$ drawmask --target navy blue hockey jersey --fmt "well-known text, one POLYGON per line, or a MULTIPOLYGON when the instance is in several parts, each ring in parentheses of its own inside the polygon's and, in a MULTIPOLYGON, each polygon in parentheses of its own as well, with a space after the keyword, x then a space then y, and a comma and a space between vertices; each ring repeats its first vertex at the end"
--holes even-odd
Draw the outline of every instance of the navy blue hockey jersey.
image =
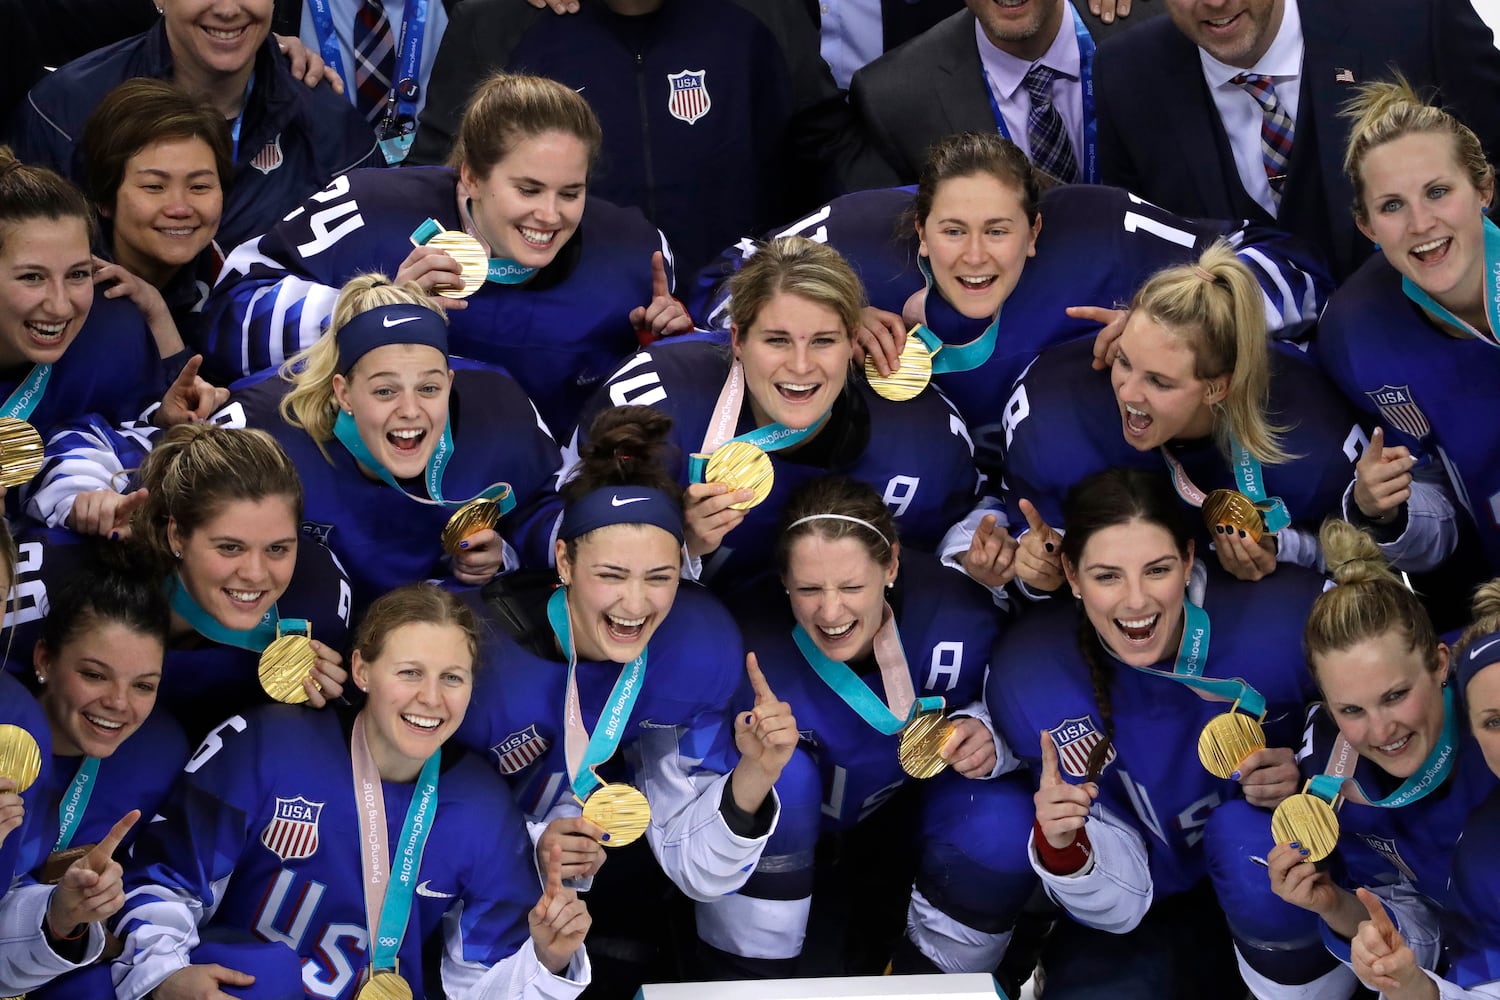
POLYGON ((1450 963, 1445 977, 1467 989, 1500 981, 1500 866, 1496 862, 1500 855, 1500 791, 1493 792, 1471 813, 1453 853, 1452 870, 1443 913, 1444 946, 1450 963))
MULTIPOLYGON (((390 171, 371 169, 340 176, 261 237, 232 252, 204 312, 205 350, 213 370, 231 378, 272 368, 315 341, 327 327, 340 286, 358 274, 377 270, 392 278, 412 249, 411 234, 430 217, 449 229, 461 229, 455 194, 457 174, 448 168, 426 167, 390 171)), ((659 233, 634 209, 622 209, 598 198, 589 199, 578 231, 553 262, 522 286, 487 284, 466 300, 467 308, 449 313, 451 353, 510 371, 543 411, 550 427, 568 427, 588 394, 637 343, 628 313, 651 300, 651 254, 661 249, 672 258, 659 233)))
POLYGON ((22 795, 25 814, 21 826, 6 836, 0 847, 0 894, 10 885, 14 876, 28 871, 43 860, 51 845, 43 842, 47 823, 46 806, 46 790, 50 786, 52 761, 50 732, 42 709, 25 687, 12 677, 0 671, 0 725, 13 725, 27 731, 38 744, 42 768, 37 779, 22 795))

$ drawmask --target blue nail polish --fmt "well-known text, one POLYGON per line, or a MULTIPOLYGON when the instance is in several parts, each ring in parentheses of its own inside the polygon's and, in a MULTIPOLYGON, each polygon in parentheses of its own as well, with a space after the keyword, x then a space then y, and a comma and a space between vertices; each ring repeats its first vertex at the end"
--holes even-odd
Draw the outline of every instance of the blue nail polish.
POLYGON ((469 546, 469 542, 466 540, 459 542, 459 549, 467 549, 469 546))
POLYGON ((601 835, 601 842, 607 842, 611 839, 611 835, 607 832, 601 835))
POLYGON ((1239 781, 1241 777, 1241 771, 1235 771, 1229 776, 1229 780, 1234 781, 1239 781))
POLYGON ((110 540, 118 540, 120 534, 116 531, 112 531, 110 535, 110 540))
POLYGON ((1305 857, 1310 856, 1310 850, 1305 848, 1300 850, 1300 854, 1305 857))
POLYGON ((1300 842, 1292 842, 1288 845, 1294 849, 1301 849, 1300 842))

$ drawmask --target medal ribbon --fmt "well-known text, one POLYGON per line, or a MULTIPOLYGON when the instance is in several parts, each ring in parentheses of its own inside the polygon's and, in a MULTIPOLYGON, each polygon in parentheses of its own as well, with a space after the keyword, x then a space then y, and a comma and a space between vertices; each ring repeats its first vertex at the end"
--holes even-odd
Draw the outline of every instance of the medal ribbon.
POLYGON ((445 425, 442 435, 427 465, 425 480, 430 499, 415 496, 403 489, 397 480, 374 456, 360 437, 353 416, 341 410, 334 425, 334 436, 358 462, 376 473, 385 483, 415 502, 448 508, 456 508, 477 500, 493 500, 497 502, 502 516, 515 509, 516 503, 509 484, 502 482, 495 483, 474 496, 462 501, 444 499, 441 488, 447 465, 455 451, 450 426, 445 425))
MULTIPOLYGON (((1080 57, 1080 81, 1082 89, 1083 140, 1084 148, 1082 178, 1084 182, 1095 184, 1100 183, 1096 116, 1095 111, 1094 83, 1092 75, 1095 50, 1095 44, 1085 24, 1075 11, 1073 19, 1080 57)), ((982 69, 986 92, 997 130, 1003 138, 1012 139, 996 99, 991 81, 987 72, 982 69)))
POLYGON ((67 849, 71 843, 91 797, 100 763, 100 758, 86 756, 82 761, 66 793, 59 804, 59 832, 52 849, 53 853, 67 849))
POLYGON ((548 599, 547 616, 554 635, 568 657, 565 722, 565 753, 571 788, 581 803, 604 782, 594 773, 594 768, 608 761, 617 749, 644 681, 648 649, 644 649, 632 662, 623 666, 593 733, 589 734, 583 724, 576 677, 577 656, 572 634, 565 587, 559 588, 548 599))
POLYGON ((1240 678, 1227 679, 1202 676, 1207 664, 1211 632, 1209 616, 1204 609, 1185 599, 1183 635, 1171 673, 1150 667, 1131 666, 1137 671, 1184 684, 1205 700, 1235 702, 1239 708, 1258 719, 1264 716, 1266 709, 1264 697, 1249 683, 1240 678))
POLYGON ((823 426, 828 419, 831 410, 808 427, 800 430, 789 428, 778 422, 759 427, 738 436, 732 436, 740 416, 744 393, 744 372, 740 362, 734 361, 718 398, 699 453, 689 456, 689 476, 692 483, 704 483, 708 460, 714 451, 730 441, 741 441, 754 445, 767 453, 791 447, 803 441, 823 426))
POLYGON ((1483 247, 1484 279, 1486 283, 1484 305, 1490 328, 1490 333, 1481 332, 1439 303, 1407 277, 1402 277, 1402 289, 1406 296, 1431 315, 1491 347, 1500 347, 1500 229, 1486 214, 1483 218, 1483 247))
MULTIPOLYGON (((947 344, 925 324, 917 324, 910 333, 922 341, 932 355, 932 369, 934 374, 955 373, 973 370, 985 364, 993 354, 998 336, 998 328, 1001 312, 997 311, 995 316, 978 337, 968 343, 960 345, 947 344)), ((923 275, 929 297, 933 294, 935 281, 928 258, 918 255, 917 262, 923 275)))
MULTIPOLYGON (((486 281, 504 285, 516 285, 525 282, 536 272, 537 268, 527 266, 509 258, 488 257, 486 281)), ((423 245, 439 233, 445 231, 435 218, 429 218, 414 230, 410 240, 417 245, 423 245)), ((469 214, 472 220, 472 210, 469 214)))
MULTIPOLYGON (((403 120, 415 125, 417 98, 420 92, 416 85, 420 75, 420 65, 428 16, 428 0, 406 0, 397 46, 398 62, 387 99, 387 111, 378 128, 381 149, 389 165, 398 164, 405 159, 415 135, 414 127, 399 134, 395 130, 403 120), (402 84, 411 84, 410 88, 403 90, 402 84)), ((322 57, 347 83, 353 79, 344 73, 339 43, 334 28, 330 0, 307 0, 322 57)), ((355 89, 351 86, 345 90, 352 104, 356 101, 355 89)))
MULTIPOLYGON (((182 584, 178 575, 174 572, 166 584, 171 609, 179 614, 201 635, 213 641, 260 653, 278 637, 278 613, 275 605, 264 615, 260 623, 248 630, 232 629, 220 623, 201 607, 182 584)), ((284 622, 290 632, 299 625, 310 632, 310 624, 304 619, 289 619, 284 622)))
POLYGON ((845 663, 833 660, 818 648, 800 623, 795 626, 791 635, 804 658, 817 674, 848 706, 877 731, 887 736, 898 734, 918 713, 943 709, 943 697, 915 697, 907 660, 890 605, 885 604, 882 623, 876 634, 874 652, 886 694, 886 703, 845 663))
POLYGON ((0 406, 0 416, 23 420, 27 420, 40 404, 50 381, 53 366, 49 363, 35 365, 27 376, 0 406))
POLYGON ((237 162, 240 137, 243 120, 255 79, 255 74, 252 68, 242 99, 240 110, 230 124, 230 132, 232 147, 231 162, 237 162))
MULTIPOLYGON (((1282 498, 1269 496, 1265 487, 1261 463, 1231 434, 1230 443, 1231 458, 1239 491, 1253 501, 1264 517, 1267 531, 1274 534, 1290 526, 1291 519, 1282 498)), ((1158 449, 1171 472, 1174 487, 1181 498, 1193 506, 1202 508, 1207 495, 1193 483, 1181 463, 1165 445, 1158 449)))
MULTIPOLYGON (((1336 766, 1332 772, 1312 777, 1306 790, 1334 804, 1340 796, 1357 804, 1389 809, 1400 808, 1420 800, 1442 785, 1451 772, 1456 753, 1458 737, 1453 686, 1444 687, 1444 719, 1440 737, 1418 770, 1390 795, 1380 799, 1372 799, 1352 775, 1345 777, 1336 766)), ((1341 735, 1332 754, 1332 761, 1357 760, 1357 754, 1341 735)))
POLYGON ((371 935, 371 970, 394 970, 400 946, 406 932, 421 860, 437 806, 441 750, 428 757, 419 774, 402 830, 394 868, 388 848, 384 797, 380 776, 369 749, 362 711, 354 721, 351 739, 351 752, 357 813, 361 818, 363 838, 361 850, 367 927, 371 935))

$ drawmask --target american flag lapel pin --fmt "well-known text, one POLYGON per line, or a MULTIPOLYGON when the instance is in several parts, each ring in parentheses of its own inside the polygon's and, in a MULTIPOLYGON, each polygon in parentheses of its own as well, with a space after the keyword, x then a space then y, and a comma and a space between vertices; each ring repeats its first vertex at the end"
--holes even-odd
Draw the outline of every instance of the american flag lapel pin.
POLYGON ((1337 68, 1334 79, 1339 83, 1349 83, 1351 84, 1355 82, 1353 71, 1347 68, 1337 68))

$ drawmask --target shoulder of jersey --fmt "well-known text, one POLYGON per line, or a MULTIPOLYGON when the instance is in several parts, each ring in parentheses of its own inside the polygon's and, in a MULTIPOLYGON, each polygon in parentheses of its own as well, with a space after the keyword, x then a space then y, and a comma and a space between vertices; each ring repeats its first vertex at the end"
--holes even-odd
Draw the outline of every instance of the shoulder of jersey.
MULTIPOLYGON (((661 248, 657 232, 640 209, 632 206, 622 206, 598 197, 590 195, 585 206, 581 234, 586 246, 606 249, 613 245, 638 249, 643 245, 648 245, 647 256, 638 263, 643 282, 648 282, 650 274, 650 253, 661 248)), ((629 267, 633 262, 627 259, 614 262, 623 267, 629 267)))
POLYGON ((451 212, 454 206, 455 173, 451 168, 440 166, 411 166, 396 170, 375 167, 355 170, 348 173, 350 193, 359 201, 362 208, 389 205, 403 216, 428 205, 451 212))
MULTIPOLYGON (((1401 288, 1401 275, 1378 253, 1367 261, 1332 294, 1318 324, 1318 343, 1332 339, 1349 340, 1349 350, 1359 354, 1361 344, 1368 347, 1371 341, 1399 340, 1409 302, 1401 288)), ((1421 322, 1415 316, 1411 322, 1421 322)))
POLYGON ((943 565, 938 556, 905 548, 901 553, 901 572, 906 614, 915 613, 924 620, 940 617, 949 621, 966 620, 974 627, 988 630, 992 636, 998 632, 999 613, 988 590, 958 571, 943 565))
POLYGON ((0 724, 15 725, 29 732, 38 743, 43 761, 50 759, 50 734, 45 715, 39 704, 31 694, 18 680, 6 673, 0 673, 0 724))

